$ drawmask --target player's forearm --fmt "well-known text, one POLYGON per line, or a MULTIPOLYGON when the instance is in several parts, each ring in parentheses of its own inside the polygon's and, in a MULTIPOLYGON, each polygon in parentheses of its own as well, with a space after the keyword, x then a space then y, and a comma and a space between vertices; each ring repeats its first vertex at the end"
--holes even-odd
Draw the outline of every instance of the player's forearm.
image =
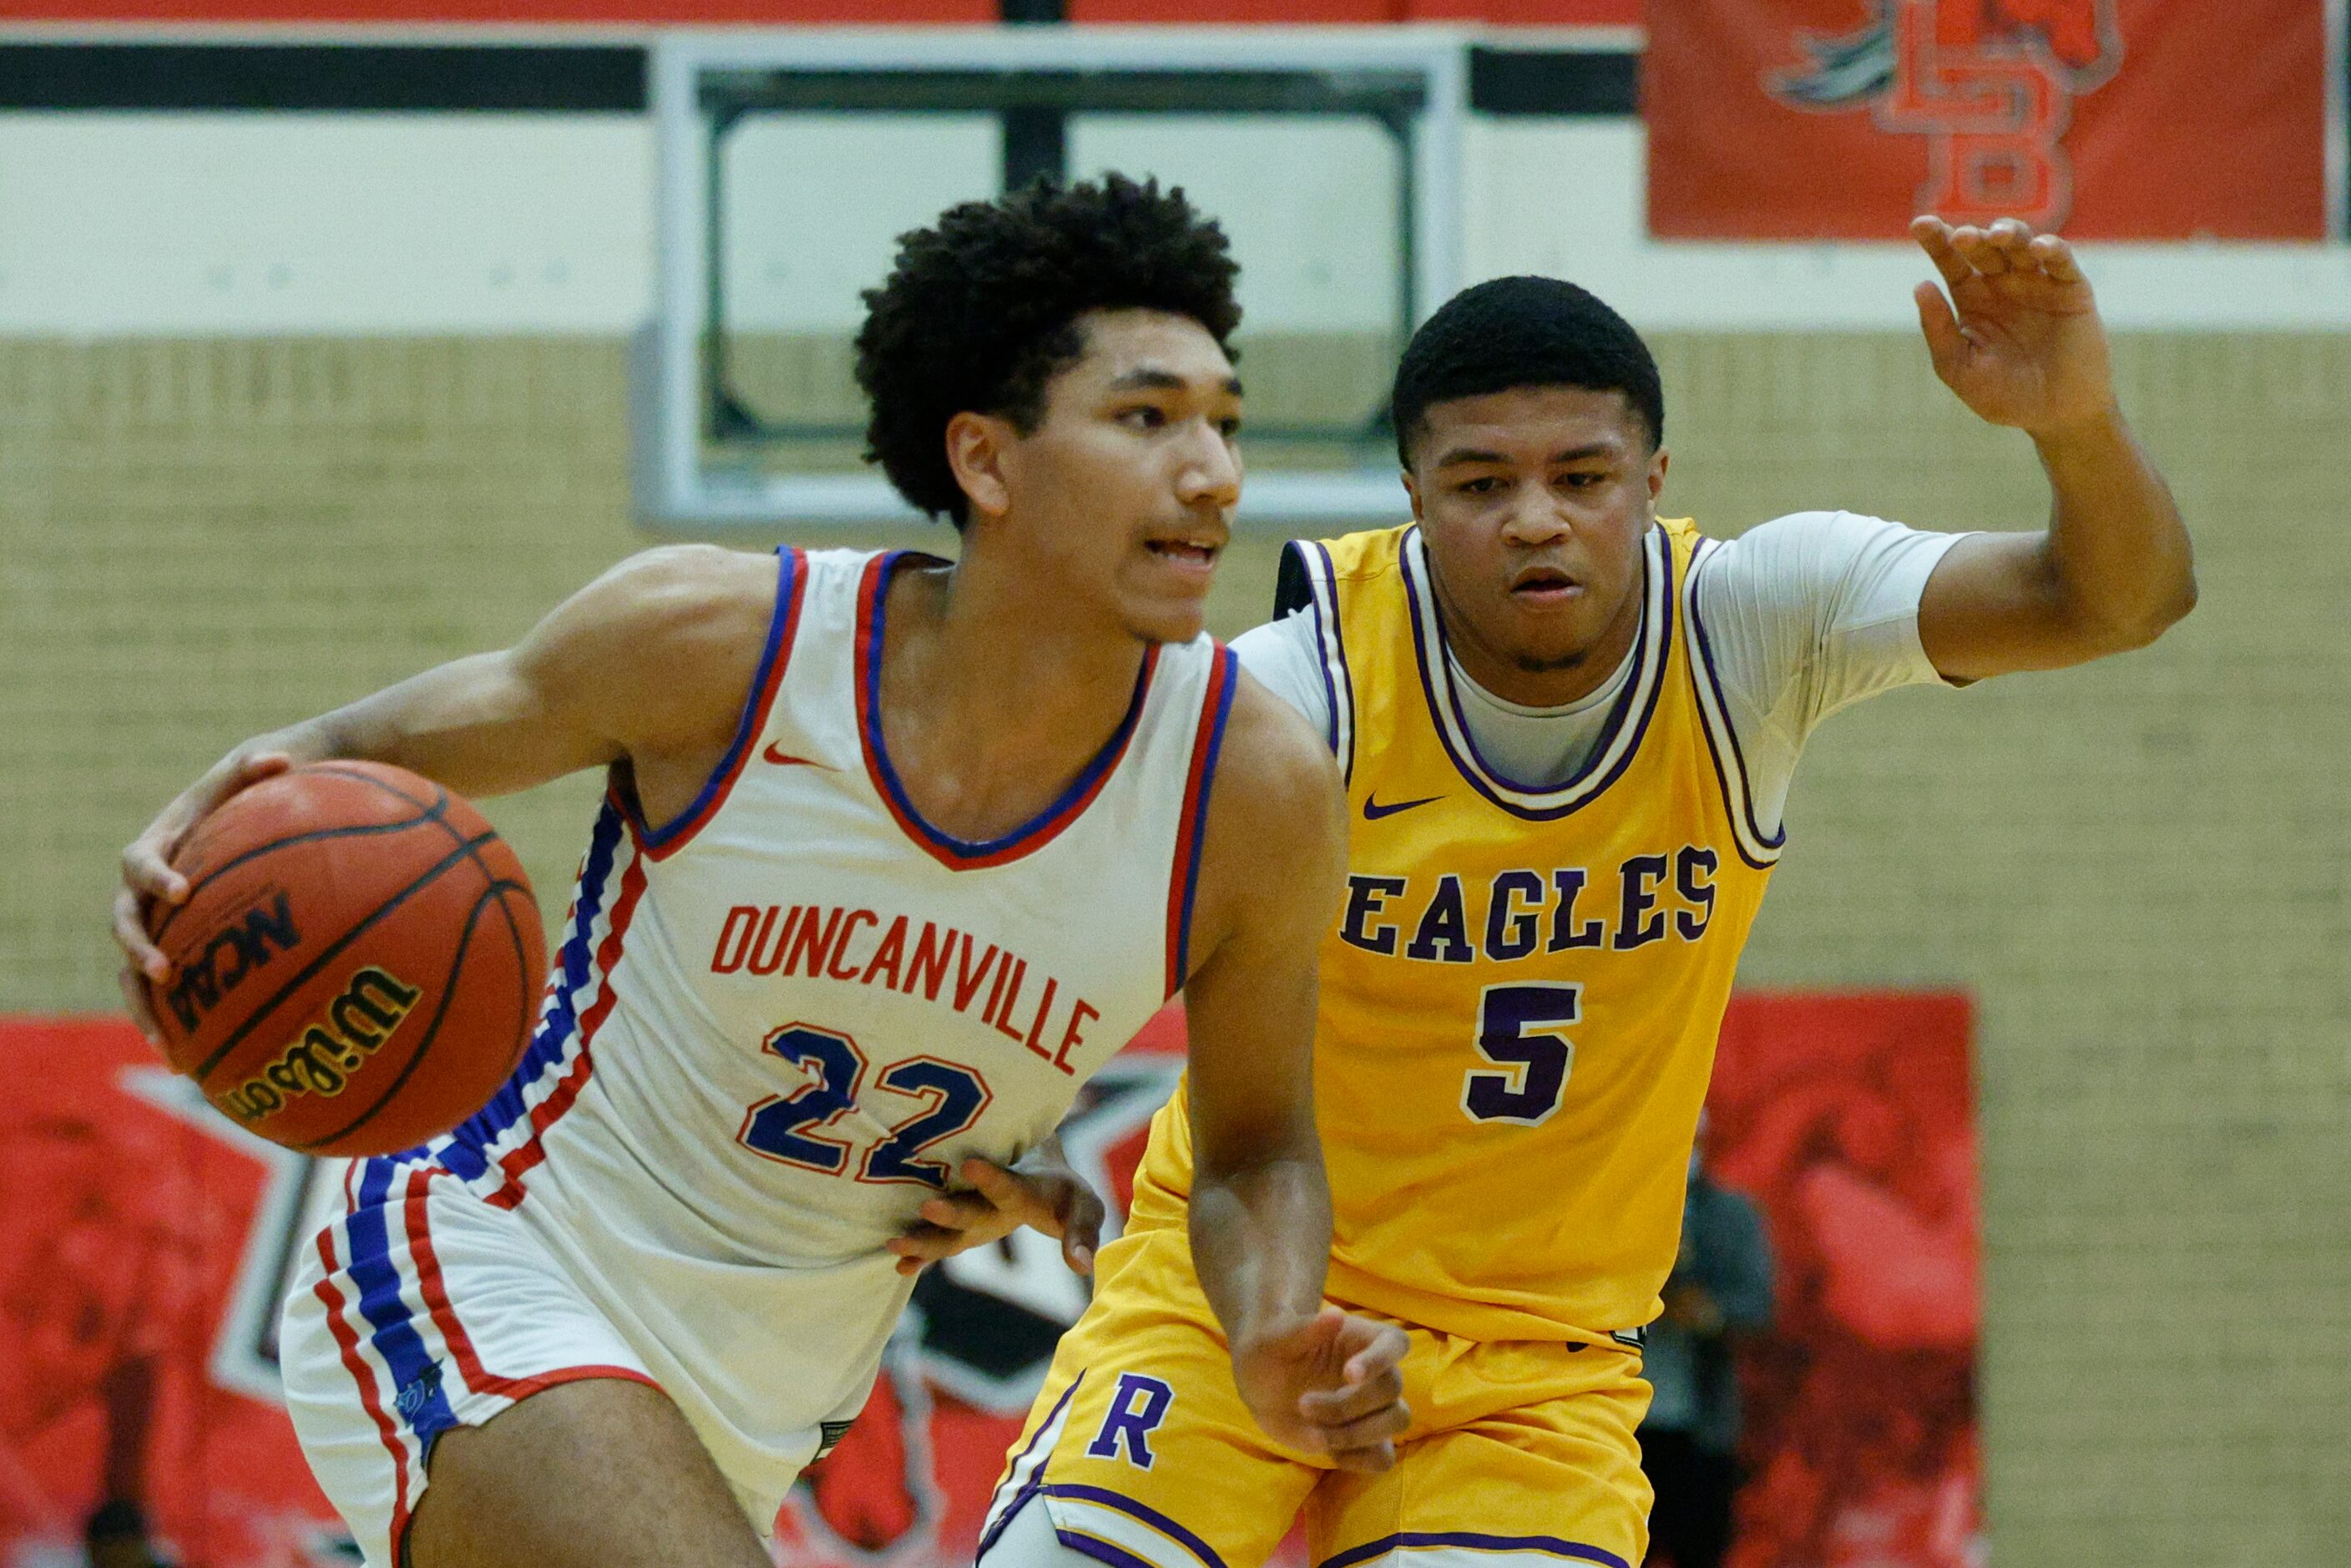
POLYGON ((1189 1234, 1199 1280, 1231 1343, 1244 1345, 1267 1333, 1280 1332, 1320 1311, 1332 1238, 1330 1197, 1319 1145, 1310 1129, 1262 1159, 1227 1168, 1214 1168, 1205 1159, 1196 1166, 1188 1215, 1189 1234))
POLYGON ((272 753, 286 754, 298 765, 329 759, 369 760, 403 768, 467 796, 485 797, 523 789, 601 760, 591 744, 549 723, 507 674, 506 653, 485 653, 450 662, 338 709, 248 740, 235 749, 227 761, 272 753))
POLYGON ((2169 488, 2137 442, 2118 409, 2105 417, 2065 431, 2035 433, 2034 440, 2053 490, 2052 521, 2046 549, 2053 595, 2076 634, 2108 651, 2146 645, 2188 612, 2197 600, 2190 540, 2169 488))

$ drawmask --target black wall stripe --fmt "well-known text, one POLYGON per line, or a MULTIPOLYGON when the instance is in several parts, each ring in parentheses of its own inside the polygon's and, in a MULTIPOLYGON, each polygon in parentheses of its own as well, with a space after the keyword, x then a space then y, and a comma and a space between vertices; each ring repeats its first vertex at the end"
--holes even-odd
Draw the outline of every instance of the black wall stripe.
MULTIPOLYGON (((630 46, 510 45, 39 44, 0 44, 0 110, 399 112, 433 111, 641 112, 646 108, 645 51, 630 46)), ((1472 108, 1497 115, 1631 116, 1637 109, 1638 56, 1476 47, 1471 53, 1472 108)))
POLYGON ((1478 47, 1470 52, 1470 95, 1473 110, 1497 115, 1593 116, 1634 116, 1638 110, 1639 56, 1630 52, 1587 53, 1530 49, 1520 50, 1478 47))
POLYGON ((509 111, 642 112, 646 107, 646 55, 642 47, 584 46, 434 46, 208 44, 0 44, 0 109, 25 110, 409 111, 509 111))

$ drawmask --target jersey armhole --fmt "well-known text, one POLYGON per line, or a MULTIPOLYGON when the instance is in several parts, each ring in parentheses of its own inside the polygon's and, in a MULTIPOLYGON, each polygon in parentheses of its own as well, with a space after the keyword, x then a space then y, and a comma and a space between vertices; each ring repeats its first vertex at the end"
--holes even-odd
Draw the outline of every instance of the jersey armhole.
POLYGON ((754 742, 764 730, 788 665, 805 591, 805 565, 800 550, 780 546, 777 595, 761 658, 756 668, 733 740, 692 803, 672 821, 656 828, 645 822, 632 780, 624 768, 616 768, 610 795, 618 805, 645 855, 658 862, 683 849, 719 810, 748 758, 754 742))
POLYGON ((1708 746, 1739 854, 1753 869, 1768 870, 1776 863, 1786 841, 1784 822, 1768 835, 1761 830, 1753 804, 1751 785, 1716 666, 1699 604, 1698 581, 1704 567, 1721 547, 1719 540, 1700 540, 1685 571, 1684 586, 1687 661, 1708 746))
POLYGON ((1276 621, 1299 612, 1311 615, 1318 666, 1327 699, 1326 739, 1345 779, 1351 784, 1354 738, 1352 679, 1340 628, 1333 562, 1326 547, 1314 540, 1292 540, 1283 547, 1278 574, 1274 612, 1276 621))
POLYGON ((1168 890, 1165 949, 1166 955, 1165 995, 1171 998, 1180 992, 1188 977, 1189 937, 1214 777, 1239 676, 1238 660, 1229 648, 1218 642, 1202 702, 1179 819, 1168 890))

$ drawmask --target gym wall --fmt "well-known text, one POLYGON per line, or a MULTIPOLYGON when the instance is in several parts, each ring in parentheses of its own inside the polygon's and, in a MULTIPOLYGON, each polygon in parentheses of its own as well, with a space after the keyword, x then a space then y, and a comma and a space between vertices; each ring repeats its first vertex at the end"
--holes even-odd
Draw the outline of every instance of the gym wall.
MULTIPOLYGON (((1788 812, 1791 846, 1741 977, 1755 987, 1959 986, 1979 999, 1987 1312, 1984 1388, 1991 1532, 2002 1568, 2337 1568, 2351 1535, 2351 835, 2341 771, 2351 752, 2351 266, 2340 246, 2250 256, 2199 272, 2197 248, 2090 253, 2119 320, 2123 402, 2172 480, 2196 535, 2203 604, 2155 648, 2078 672, 1889 695, 1831 721, 1813 744, 1788 812)), ((0 1013, 101 1012, 118 1006, 106 911, 119 849, 177 788, 237 738, 349 699, 435 661, 507 642, 571 587, 651 542, 629 516, 626 340, 647 298, 643 133, 626 115, 444 120, 0 114, 0 1013), (322 214, 290 237, 259 200, 322 214), (381 152, 408 135, 444 152, 381 152), (517 151, 485 163, 477 134, 517 151)), ((1535 267, 1590 281, 1653 333, 1665 371, 1674 463, 1665 507, 1727 535, 1788 510, 1842 506, 1938 528, 2037 527, 2047 496, 2024 440, 1979 426, 1935 382, 1904 316, 1919 263, 1893 246, 1660 252, 1638 240, 1638 126, 1623 117, 1491 132, 1473 203, 1480 274, 1535 267), (1530 220, 1525 189, 1556 203, 1530 220)), ((596 785, 585 778, 491 804, 557 919, 596 785)), ((1211 610, 1222 635, 1253 625, 1270 599, 1275 539, 1237 540, 1211 610)), ((792 538, 795 544, 947 543, 944 528, 792 538)))

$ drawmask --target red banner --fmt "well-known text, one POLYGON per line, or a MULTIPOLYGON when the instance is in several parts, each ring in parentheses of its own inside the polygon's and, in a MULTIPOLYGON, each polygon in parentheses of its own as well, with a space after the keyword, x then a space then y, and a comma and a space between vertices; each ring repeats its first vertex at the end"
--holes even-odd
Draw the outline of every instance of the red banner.
POLYGON ((1984 1560, 1974 1375, 1980 1315, 1978 1189, 1970 1076, 1971 1006, 1962 995, 1863 992, 1840 996, 1741 994, 1726 1019, 1708 1103, 1710 1166, 1716 1180, 1751 1197, 1761 1209, 1774 1259, 1776 1312, 1771 1333, 1746 1346, 1740 1369, 1747 1418, 1740 1455, 1750 1479, 1739 1499, 1730 1568, 1980 1568, 1984 1560))
POLYGON ((1667 238, 1898 238, 1912 214, 1930 211, 1959 223, 2012 215, 2083 238, 2155 240, 2199 237, 2314 240, 2325 237, 2328 42, 2323 0, 1663 0, 1650 5, 1643 97, 1649 134, 1649 228, 1667 238))
POLYGON ((39 1067, 38 1093, 0 1097, 0 1562, 76 1563, 91 1521, 130 1528, 141 1517, 150 1546, 188 1568, 325 1568, 336 1563, 341 1524, 317 1490, 277 1396, 276 1312, 318 1166, 245 1135, 161 1063, 127 1022, 84 1020, 0 1020, 0 1060, 39 1067))
MULTIPOLYGON (((0 1059, 43 1064, 43 1095, 0 1105, 0 1563, 72 1562, 90 1520, 136 1508, 153 1544, 186 1568, 348 1568, 334 1516, 314 1489, 276 1396, 276 1309, 292 1257, 335 1194, 325 1170, 245 1136, 161 1067, 124 1023, 0 1019, 0 1059)), ((1950 995, 1740 996, 1726 1022, 1711 1107, 1714 1176, 1758 1202, 1777 1259, 1777 1322, 1745 1353, 1748 1469, 1732 1568, 1967 1568, 1981 1560, 1972 1372, 1977 1324, 1976 1216, 1967 1002, 1950 995)), ((1028 1234, 926 1273, 862 1420, 794 1493, 778 1521, 777 1561, 787 1568, 947 1568, 968 1563, 989 1490, 1059 1334, 1085 1300, 1050 1241, 1028 1234)), ((1150 1118, 1182 1064, 1181 1018, 1169 1012, 1087 1086, 1064 1134, 1072 1163, 1123 1210, 1150 1118)))

